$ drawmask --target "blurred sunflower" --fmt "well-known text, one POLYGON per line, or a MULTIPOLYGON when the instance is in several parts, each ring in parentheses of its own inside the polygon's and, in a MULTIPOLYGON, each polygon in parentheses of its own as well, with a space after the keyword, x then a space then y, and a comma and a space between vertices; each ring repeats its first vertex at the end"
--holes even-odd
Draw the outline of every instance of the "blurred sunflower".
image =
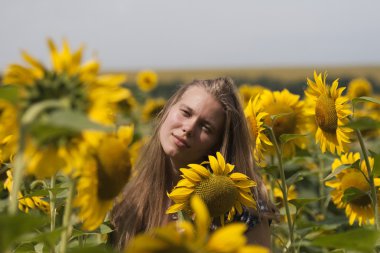
POLYGON ((145 103, 142 109, 142 121, 144 122, 148 122, 155 118, 158 114, 163 108, 166 103, 166 100, 163 98, 158 98, 154 99, 148 98, 145 103))
MULTIPOLYGON (((357 119, 370 120, 374 120, 380 122, 380 104, 375 103, 371 102, 365 102, 359 107, 355 106, 354 118, 357 119)), ((364 137, 375 139, 379 136, 380 132, 380 128, 374 128, 370 129, 362 129, 361 132, 364 137)), ((380 101, 380 96, 373 95, 372 98, 374 98, 380 101)))
POLYGON ((333 82, 330 88, 326 83, 326 74, 323 76, 314 72, 314 76, 315 82, 307 78, 308 88, 305 92, 306 95, 312 99, 314 106, 307 109, 309 115, 314 113, 316 122, 318 127, 315 135, 316 143, 320 143, 320 146, 323 153, 328 149, 331 153, 335 153, 335 151, 339 154, 348 150, 348 145, 350 142, 350 135, 353 130, 345 126, 349 121, 348 116, 352 114, 348 103, 348 98, 341 95, 345 88, 338 88, 338 78, 333 82))
POLYGON ((16 108, 10 103, 4 100, 0 99, 0 163, 2 162, 9 161, 12 154, 16 152, 18 140, 18 135, 17 128, 18 130, 17 112, 16 108))
POLYGON ((149 233, 137 235, 127 246, 125 253, 159 253, 163 252, 182 253, 194 253, 198 252, 211 253, 243 253, 247 252, 265 253, 269 253, 269 249, 255 245, 247 245, 247 239, 244 233, 247 229, 245 223, 232 223, 217 229, 214 233, 210 234, 209 229, 211 222, 210 216, 206 206, 198 196, 194 195, 190 200, 191 209, 195 215, 195 225, 189 221, 181 221, 169 223, 167 226, 155 229, 149 233))
MULTIPOLYGON (((24 197, 24 196, 20 190, 18 193, 18 208, 22 211, 26 213, 28 213, 30 209, 38 209, 46 213, 50 213, 50 207, 49 203, 44 200, 42 196, 40 196, 24 197)), ((8 190, 8 193, 12 191, 13 182, 13 178, 11 170, 7 170, 6 173, 7 177, 4 183, 4 189, 8 190)))
MULTIPOLYGON (((372 203, 369 195, 370 187, 368 182, 364 175, 368 176, 367 169, 364 161, 360 161, 360 171, 356 168, 349 168, 339 172, 334 180, 328 181, 324 184, 334 189, 330 192, 334 204, 339 208, 345 209, 346 216, 349 218, 349 224, 352 225, 357 220, 360 226, 367 223, 374 224, 374 215, 372 203), (358 197, 344 201, 344 195, 345 191, 354 188, 363 192, 363 195, 359 195, 358 197)), ((336 158, 332 164, 332 172, 334 172, 340 165, 353 164, 360 159, 360 154, 351 152, 341 155, 340 159, 336 158)), ((375 178, 375 186, 380 187, 380 178, 375 178)), ((374 159, 371 157, 369 158, 371 169, 372 170, 374 163, 374 159)), ((380 194, 377 192, 378 204, 380 200, 380 194)))
POLYGON ((77 154, 75 164, 82 169, 78 170, 78 175, 77 189, 78 193, 74 201, 74 205, 80 208, 79 216, 83 222, 83 228, 87 230, 94 230, 102 223, 107 213, 113 207, 113 202, 129 179, 131 172, 131 164, 128 146, 131 142, 133 137, 133 127, 129 126, 121 126, 118 130, 116 134, 104 134, 100 140, 98 147, 94 148, 91 155, 87 152, 77 154))
POLYGON ((258 94, 254 99, 250 99, 247 106, 244 111, 245 116, 248 122, 248 124, 252 138, 252 142, 254 145, 253 151, 255 160, 260 166, 264 167, 266 164, 264 156, 265 149, 263 143, 264 143, 268 146, 272 146, 272 144, 264 132, 265 128, 263 126, 264 122, 264 118, 269 114, 263 111, 261 106, 258 102, 260 97, 258 94))
POLYGON ((370 82, 364 78, 358 78, 351 80, 348 85, 347 96, 351 99, 358 97, 365 96, 371 96, 372 94, 372 86, 370 82))
MULTIPOLYGON (((62 51, 58 51, 53 41, 49 39, 48 44, 50 51, 52 66, 50 70, 26 52, 22 51, 22 58, 30 65, 25 67, 17 64, 11 64, 5 71, 3 82, 7 85, 13 85, 19 87, 21 112, 25 112, 28 108, 41 102, 54 101, 60 104, 59 109, 71 110, 86 115, 91 120, 104 125, 111 125, 115 121, 116 105, 121 101, 127 99, 130 94, 121 85, 126 79, 125 75, 99 75, 99 62, 92 60, 82 64, 83 47, 72 53, 68 43, 64 39, 62 51)), ((34 119, 30 127, 30 135, 27 139, 28 161, 27 171, 39 177, 51 176, 68 164, 71 159, 68 149, 73 148, 79 143, 85 140, 81 132, 59 127, 46 123, 46 117, 57 111, 57 108, 50 108, 34 119), (29 166, 29 164, 50 164, 50 171, 42 171, 47 166, 29 166), (51 157, 59 158, 56 163, 51 157)))
MULTIPOLYGON (((277 183, 273 190, 273 195, 276 203, 280 205, 282 205, 283 201, 284 198, 283 193, 279 187, 277 183)), ((294 183, 292 186, 291 184, 288 188, 287 195, 288 193, 287 199, 290 200, 296 199, 298 195, 294 183)), ((278 183, 280 182, 279 180, 278 183)))
POLYGON ((140 90, 144 92, 148 92, 154 89, 157 85, 158 81, 158 77, 156 73, 150 70, 143 70, 145 71, 140 71, 137 75, 136 81, 138 86, 140 90))
POLYGON ((244 84, 240 86, 239 87, 239 94, 242 100, 242 103, 243 107, 246 107, 249 101, 253 98, 254 98, 264 90, 266 89, 266 88, 260 85, 254 85, 244 84))
MULTIPOLYGON (((261 95, 260 100, 261 106, 268 115, 264 119, 265 124, 273 128, 274 134, 278 142, 281 134, 305 134, 307 125, 304 108, 304 102, 299 100, 299 96, 291 93, 286 89, 279 91, 264 90, 261 95), (270 117, 274 115, 281 115, 273 120, 270 117)), ((305 149, 307 145, 307 139, 302 137, 288 141, 284 144, 283 153, 285 157, 293 156, 295 153, 295 148, 296 146, 302 149, 305 149)), ((268 146, 268 150, 274 151, 273 147, 268 146)))
POLYGON ((211 217, 219 217, 221 224, 224 224, 224 215, 228 213, 227 221, 231 221, 236 212, 242 214, 242 205, 256 209, 256 202, 253 198, 250 188, 256 186, 255 182, 242 173, 232 173, 234 166, 226 162, 220 152, 217 152, 216 157, 209 155, 209 164, 213 173, 212 173, 205 167, 199 164, 189 164, 187 168, 180 169, 183 178, 179 181, 170 194, 168 194, 169 198, 173 200, 175 204, 169 207, 166 214, 174 213, 181 210, 185 210, 189 208, 189 201, 191 196, 195 194, 200 196, 207 206, 210 213, 211 217))

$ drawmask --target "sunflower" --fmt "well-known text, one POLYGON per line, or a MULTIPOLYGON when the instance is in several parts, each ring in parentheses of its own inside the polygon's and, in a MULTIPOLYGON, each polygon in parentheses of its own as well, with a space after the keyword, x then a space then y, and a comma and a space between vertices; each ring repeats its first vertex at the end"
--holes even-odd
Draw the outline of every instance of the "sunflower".
MULTIPOLYGON (((369 195, 368 195, 370 188, 369 184, 364 175, 368 176, 365 161, 360 161, 360 171, 356 168, 349 168, 340 172, 336 175, 336 179, 326 182, 326 185, 332 188, 331 195, 333 203, 339 208, 345 209, 346 216, 349 218, 349 224, 352 225, 357 220, 360 226, 367 223, 374 224, 374 215, 372 203, 369 195), (368 194, 365 194, 356 198, 346 201, 344 201, 343 197, 346 190, 354 188, 368 194)), ((342 165, 353 164, 360 159, 360 154, 351 152, 341 155, 340 159, 336 158, 332 164, 332 171, 333 171, 342 165)), ((374 160, 371 156, 369 159, 371 170, 374 164, 374 160)), ((375 186, 380 186, 380 179, 375 177, 375 186)), ((380 196, 377 192, 378 204, 380 200, 380 196)))
POLYGON ((232 173, 234 166, 226 162, 220 152, 217 152, 216 157, 209 155, 209 164, 213 173, 212 173, 205 167, 199 164, 189 164, 187 168, 181 168, 182 178, 168 196, 176 203, 169 207, 166 213, 168 214, 187 209, 189 204, 190 197, 194 194, 199 195, 206 204, 212 217, 220 217, 220 222, 224 225, 224 215, 228 212, 227 222, 232 219, 236 211, 240 214, 242 213, 242 205, 256 209, 256 202, 253 198, 250 188, 256 186, 255 182, 242 173, 232 173))
MULTIPOLYGON (((299 96, 291 93, 286 89, 279 91, 264 90, 261 95, 260 100, 261 106, 268 115, 264 118, 264 123, 272 128, 275 136, 278 142, 281 134, 305 134, 307 125, 304 108, 304 102, 299 100, 299 96), (280 115, 273 120, 270 117, 274 115, 280 115)), ((296 146, 302 149, 305 149, 307 145, 307 138, 296 138, 285 143, 283 148, 284 156, 288 157, 294 155, 296 146)), ((272 152, 274 151, 273 147, 268 147, 272 152)))
POLYGON ((158 81, 158 77, 156 73, 150 70, 143 70, 145 71, 140 71, 137 75, 136 81, 138 86, 140 90, 144 92, 148 92, 154 89, 157 85, 158 81))
MULTIPOLYGON (((18 194, 18 208, 22 211, 26 213, 28 213, 30 209, 38 209, 46 213, 50 213, 50 207, 49 203, 44 200, 42 196, 39 196, 25 197, 21 191, 19 191, 18 194)), ((13 182, 13 178, 11 170, 7 170, 6 173, 7 177, 4 183, 4 189, 8 190, 8 193, 12 191, 13 182)))
POLYGON ((30 127, 30 135, 27 139, 28 161, 26 171, 40 177, 48 177, 65 167, 73 159, 70 155, 69 149, 74 149, 78 143, 86 141, 83 132, 70 130, 48 124, 44 119, 58 110, 71 110, 87 116, 91 120, 99 124, 112 126, 116 120, 115 115, 117 111, 116 105, 132 95, 120 85, 126 80, 126 75, 99 75, 100 63, 94 59, 82 64, 83 46, 73 53, 67 41, 63 40, 63 49, 59 51, 53 41, 49 39, 48 43, 52 65, 51 70, 26 52, 22 51, 22 56, 28 65, 24 66, 16 64, 12 64, 6 69, 3 80, 4 84, 17 86, 19 89, 21 112, 25 112, 28 108, 42 102, 53 101, 60 103, 60 109, 50 108, 36 117, 30 127), (58 163, 48 164, 53 161, 53 157, 58 158, 58 163), (28 166, 33 164, 44 164, 47 166, 28 166), (42 171, 48 167, 50 167, 48 171, 42 171))
POLYGON ((269 114, 263 111, 261 106, 259 102, 258 104, 259 98, 258 94, 254 99, 250 99, 247 106, 244 111, 245 116, 248 122, 248 125, 251 133, 252 139, 254 146, 253 152, 255 160, 259 165, 263 167, 266 165, 264 155, 265 149, 263 143, 264 143, 268 146, 272 146, 272 144, 264 132, 265 128, 263 126, 264 122, 264 118, 269 114))
POLYGON ((372 87, 371 83, 367 80, 363 78, 358 78, 351 80, 348 85, 347 96, 351 99, 353 99, 357 97, 366 96, 371 96, 372 94, 372 87))
POLYGON ((172 222, 164 227, 154 229, 149 233, 141 234, 132 239, 126 249, 125 253, 156 253, 165 252, 180 253, 184 252, 189 253, 203 252, 208 253, 213 253, 217 252, 222 253, 254 252, 259 253, 269 253, 269 249, 255 245, 247 245, 247 239, 244 233, 247 229, 245 224, 241 223, 233 223, 219 228, 213 233, 209 235, 209 229, 211 222, 210 216, 206 206, 199 196, 195 195, 190 199, 190 204, 195 216, 195 225, 189 221, 184 221, 172 222))
POLYGON ((335 151, 339 154, 348 150, 348 145, 350 142, 350 135, 353 130, 345 126, 349 121, 348 116, 352 114, 348 103, 348 98, 341 95, 345 88, 338 88, 338 78, 333 82, 330 88, 326 83, 326 74, 323 76, 314 72, 314 81, 307 79, 309 89, 305 91, 305 94, 312 99, 314 106, 311 108, 307 109, 309 113, 314 115, 318 127, 315 135, 316 141, 320 146, 323 153, 328 149, 331 153, 335 153, 335 151))
MULTIPOLYGON (((283 193, 279 187, 278 188, 278 184, 274 187, 273 191, 273 195, 275 199, 275 202, 278 203, 282 204, 284 197, 283 198, 283 193)), ((291 184, 287 190, 287 199, 290 200, 296 199, 298 194, 297 193, 294 183, 292 186, 291 184)), ((279 180, 278 183, 280 183, 279 180)))
POLYGON ((239 87, 239 94, 242 100, 243 107, 246 107, 248 103, 251 99, 252 98, 256 97, 259 94, 265 89, 263 86, 259 85, 254 85, 244 84, 239 87))
POLYGON ((166 103, 166 100, 163 98, 158 98, 154 99, 148 98, 144 105, 142 109, 142 121, 144 122, 148 122, 155 118, 158 114, 163 108, 166 103))
POLYGON ((87 230, 94 230, 102 223, 107 213, 113 207, 113 202, 129 179, 131 171, 131 166, 130 155, 128 150, 128 146, 132 140, 133 134, 133 127, 129 126, 121 126, 116 134, 104 134, 100 140, 97 148, 92 147, 94 153, 87 152, 85 148, 83 153, 78 152, 74 163, 81 168, 78 172, 78 181, 77 189, 78 193, 74 201, 74 205, 80 208, 79 216, 83 222, 83 228, 87 230))

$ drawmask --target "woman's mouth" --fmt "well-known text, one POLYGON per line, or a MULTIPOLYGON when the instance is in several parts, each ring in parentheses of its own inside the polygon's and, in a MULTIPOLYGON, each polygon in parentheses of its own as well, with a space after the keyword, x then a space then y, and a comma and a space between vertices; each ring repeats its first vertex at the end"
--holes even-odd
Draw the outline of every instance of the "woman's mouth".
POLYGON ((178 147, 183 148, 183 147, 188 148, 190 147, 186 140, 173 134, 174 140, 174 142, 178 147))

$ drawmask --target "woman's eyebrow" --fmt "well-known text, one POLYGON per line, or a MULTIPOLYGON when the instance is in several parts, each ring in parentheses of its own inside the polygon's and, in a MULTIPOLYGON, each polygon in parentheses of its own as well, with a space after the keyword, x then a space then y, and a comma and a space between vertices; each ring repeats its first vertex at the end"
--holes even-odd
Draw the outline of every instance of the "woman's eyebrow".
POLYGON ((187 105, 185 104, 180 104, 180 108, 181 107, 191 112, 193 112, 193 109, 187 105))

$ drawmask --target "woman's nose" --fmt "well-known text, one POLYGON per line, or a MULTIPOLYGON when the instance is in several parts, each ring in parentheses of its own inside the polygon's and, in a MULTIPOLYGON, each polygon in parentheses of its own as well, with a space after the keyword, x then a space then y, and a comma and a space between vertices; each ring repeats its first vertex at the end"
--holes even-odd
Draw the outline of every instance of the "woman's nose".
POLYGON ((182 128, 182 132, 188 137, 190 137, 192 134, 193 133, 196 122, 193 120, 190 120, 183 122, 182 128))

